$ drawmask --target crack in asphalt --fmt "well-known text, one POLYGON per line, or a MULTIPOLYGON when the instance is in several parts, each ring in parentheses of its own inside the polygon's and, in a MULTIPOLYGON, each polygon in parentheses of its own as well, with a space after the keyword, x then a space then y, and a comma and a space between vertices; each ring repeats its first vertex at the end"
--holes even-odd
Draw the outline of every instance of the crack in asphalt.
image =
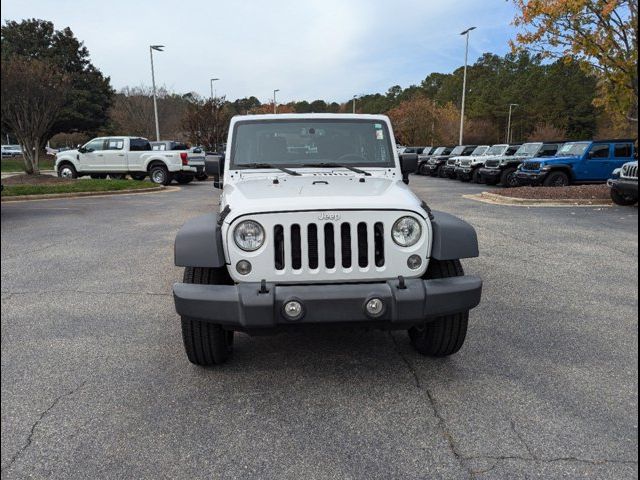
POLYGON ((407 367, 412 376, 413 376, 416 388, 424 391, 425 392, 436 419, 443 438, 446 442, 450 450, 461 466, 463 468, 469 473, 469 478, 473 478, 473 475, 471 471, 464 463, 465 458, 458 452, 453 438, 447 427, 446 422, 439 410, 434 397, 427 386, 423 386, 415 368, 409 360, 403 353, 393 333, 390 330, 389 334, 395 347, 395 350, 407 367))
POLYGON ((478 475, 489 472, 497 467, 501 462, 511 460, 515 461, 545 463, 551 463, 564 461, 588 464, 593 466, 609 464, 638 465, 638 460, 600 459, 586 459, 575 457, 563 457, 543 458, 536 455, 517 429, 516 422, 511 418, 510 423, 511 429, 526 450, 529 456, 508 455, 500 456, 483 455, 469 456, 459 453, 452 435, 449 431, 445 420, 439 409, 436 401, 432 393, 427 386, 423 385, 414 366, 408 358, 401 350, 396 338, 392 332, 388 332, 396 352, 408 369, 413 379, 416 388, 425 391, 442 435, 453 455, 469 473, 470 478, 474 478, 478 475), (494 461, 491 466, 483 470, 475 470, 466 464, 474 460, 494 461))
POLYGON ((70 396, 79 391, 87 382, 83 381, 76 387, 56 397, 50 405, 42 412, 31 426, 29 433, 25 442, 22 447, 18 450, 0 470, 0 472, 3 472, 12 466, 26 451, 31 445, 37 428, 41 423, 63 398, 70 396))

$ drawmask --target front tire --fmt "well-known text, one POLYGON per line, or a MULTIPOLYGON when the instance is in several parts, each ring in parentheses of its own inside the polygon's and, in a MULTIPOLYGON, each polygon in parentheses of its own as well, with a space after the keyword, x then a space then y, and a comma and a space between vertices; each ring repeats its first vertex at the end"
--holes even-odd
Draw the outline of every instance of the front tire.
POLYGON ((68 163, 65 163, 58 168, 58 177, 63 178, 70 179, 74 179, 78 178, 78 174, 75 168, 72 164, 68 163))
MULTIPOLYGON (((230 330, 224 330, 221 325, 181 316, 181 325, 183 341, 188 360, 195 365, 204 366, 211 366, 224 363, 231 356, 233 349, 234 332, 230 330)), ((225 268, 212 268, 186 267, 184 273, 183 282, 195 284, 222 284, 226 283, 228 275, 225 268)))
POLYGON ((639 202, 637 197, 625 196, 620 193, 612 188, 610 191, 611 198, 616 205, 623 206, 632 206, 639 202))
POLYGON ((503 171, 500 178, 500 182, 504 188, 513 188, 519 186, 516 176, 517 168, 508 168, 503 171))
POLYGON ((546 187, 565 187, 570 184, 570 180, 569 176, 565 173, 561 171, 556 171, 550 173, 544 181, 543 184, 546 187))
MULTIPOLYGON (((416 350, 423 355, 437 357, 443 357, 451 355, 459 351, 465 341, 468 323, 469 311, 461 313, 439 317, 422 325, 410 328, 408 332, 411 343, 416 350)), ((459 260, 442 261, 432 260, 423 278, 428 279, 450 278, 464 275, 464 271, 459 260)))

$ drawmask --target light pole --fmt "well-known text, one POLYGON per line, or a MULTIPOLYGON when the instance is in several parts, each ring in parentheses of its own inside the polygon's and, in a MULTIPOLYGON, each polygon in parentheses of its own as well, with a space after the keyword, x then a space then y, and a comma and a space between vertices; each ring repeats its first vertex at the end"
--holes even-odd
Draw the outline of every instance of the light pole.
POLYGON ((357 95, 354 95, 353 98, 353 107, 352 109, 354 115, 356 112, 356 101, 357 95))
POLYGON ((274 114, 277 114, 277 108, 276 93, 280 91, 279 89, 274 89, 273 93, 274 109, 274 114))
POLYGON ((218 95, 214 95, 214 90, 213 83, 216 81, 221 80, 218 78, 214 78, 210 79, 211 94, 211 98, 213 99, 218 95))
POLYGON ((511 124, 512 112, 512 108, 520 105, 514 103, 510 103, 509 106, 508 125, 507 132, 506 143, 511 143, 511 138, 510 140, 511 134, 511 124))
POLYGON ((157 101, 155 78, 153 58, 153 52, 154 50, 162 52, 164 47, 163 45, 151 45, 150 48, 151 70, 152 76, 152 81, 153 99, 155 122, 156 136, 156 140, 160 142, 160 136, 158 116, 157 101))
POLYGON ((463 86, 461 108, 460 130, 459 137, 459 145, 462 145, 463 141, 464 122, 466 91, 467 66, 468 60, 469 33, 477 27, 471 27, 464 31, 460 35, 466 36, 465 59, 464 63, 463 86))

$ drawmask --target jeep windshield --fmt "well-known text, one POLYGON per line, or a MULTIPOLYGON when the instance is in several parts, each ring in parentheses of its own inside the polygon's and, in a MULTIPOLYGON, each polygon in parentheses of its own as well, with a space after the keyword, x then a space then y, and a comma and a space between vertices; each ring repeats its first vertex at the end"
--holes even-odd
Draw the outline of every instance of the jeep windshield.
POLYGON ((582 156, 590 144, 589 142, 580 142, 576 143, 567 143, 563 145, 557 152, 556 156, 582 156))
POLYGON ((239 121, 234 128, 230 162, 230 169, 256 168, 256 164, 293 168, 297 167, 346 168, 354 170, 354 167, 395 167, 395 162, 389 132, 386 123, 374 120, 333 119, 303 120, 283 120, 239 121))
POLYGON ((485 155, 491 155, 496 156, 503 155, 506 150, 509 146, 505 144, 501 145, 500 144, 498 145, 494 145, 489 148, 485 153, 485 155))
POLYGON ((528 143, 521 145, 515 153, 515 156, 533 156, 538 153, 541 148, 543 144, 538 142, 534 143, 528 143))
POLYGON ((457 146, 451 151, 450 156, 458 156, 462 155, 467 147, 465 146, 457 146))
POLYGON ((487 146, 479 146, 475 148, 471 154, 471 156, 480 156, 485 154, 489 147, 487 146))
POLYGON ((446 154, 447 147, 439 147, 435 149, 435 151, 431 154, 435 156, 442 155, 446 154))

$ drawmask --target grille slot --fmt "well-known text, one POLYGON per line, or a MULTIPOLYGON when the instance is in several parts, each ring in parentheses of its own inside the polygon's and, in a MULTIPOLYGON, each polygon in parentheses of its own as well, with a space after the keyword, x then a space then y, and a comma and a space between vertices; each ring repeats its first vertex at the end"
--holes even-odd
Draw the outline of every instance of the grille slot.
POLYGON ((283 271, 289 269, 294 271, 317 270, 321 268, 333 270, 339 267, 346 269, 357 268, 366 269, 372 267, 385 267, 385 257, 384 226, 383 222, 370 223, 364 222, 344 222, 337 224, 329 222, 321 223, 278 225, 274 226, 274 266, 277 271, 283 271))
POLYGON ((499 166, 500 162, 499 160, 487 160, 485 163, 485 167, 490 168, 495 168, 499 166))
POLYGON ((528 162, 523 165, 523 169, 528 170, 539 170, 541 165, 540 162, 528 162))
POLYGON ((621 176, 625 178, 638 178, 638 164, 625 164, 623 167, 621 176))

